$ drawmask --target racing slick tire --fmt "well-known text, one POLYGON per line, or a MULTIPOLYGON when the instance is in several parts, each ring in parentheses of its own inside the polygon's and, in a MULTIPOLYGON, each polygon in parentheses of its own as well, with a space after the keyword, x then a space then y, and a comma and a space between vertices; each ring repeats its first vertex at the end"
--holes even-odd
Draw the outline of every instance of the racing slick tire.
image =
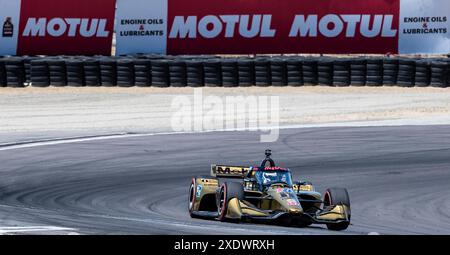
POLYGON ((192 218, 196 218, 196 216, 194 213, 194 205, 196 201, 196 189, 197 185, 196 182, 196 178, 193 178, 191 182, 191 184, 189 190, 189 202, 188 207, 189 213, 192 218))
MULTIPOLYGON (((341 204, 345 205, 350 208, 350 201, 348 193, 346 189, 344 188, 330 188, 325 191, 323 199, 324 205, 324 207, 333 205, 337 205, 341 204)), ((334 223, 326 224, 328 229, 338 231, 347 229, 350 223, 350 214, 348 217, 349 220, 346 222, 334 223)))
POLYGON ((241 201, 244 197, 244 192, 242 184, 238 182, 225 182, 221 185, 220 190, 218 196, 218 220, 223 221, 227 220, 226 219, 226 214, 228 207, 228 203, 232 198, 236 198, 241 201))

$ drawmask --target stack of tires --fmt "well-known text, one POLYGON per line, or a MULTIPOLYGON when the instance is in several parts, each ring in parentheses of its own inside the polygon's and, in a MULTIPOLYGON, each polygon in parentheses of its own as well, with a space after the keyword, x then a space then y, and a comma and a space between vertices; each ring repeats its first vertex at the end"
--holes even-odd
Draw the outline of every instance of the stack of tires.
POLYGON ((176 59, 169 61, 169 74, 170 80, 169 82, 171 87, 186 87, 187 85, 187 74, 186 65, 184 60, 176 59))
POLYGON ((270 64, 270 59, 266 57, 258 57, 254 59, 255 79, 255 85, 260 86, 270 86, 271 82, 271 78, 270 73, 271 75, 270 64))
POLYGON ((286 60, 287 84, 287 85, 292 86, 300 86, 304 84, 303 79, 303 65, 302 58, 298 57, 291 57, 286 60))
POLYGON ((423 59, 381 57, 357 58, 348 58, 281 56, 276 57, 260 56, 255 57, 221 58, 201 55, 197 56, 167 56, 138 54, 134 56, 112 57, 36 57, 32 56, 0 58, 0 86, 22 87, 27 84, 44 87, 51 85, 56 86, 118 86, 129 87, 134 86, 179 87, 222 86, 226 87, 245 86, 298 86, 307 85, 362 86, 366 85, 370 86, 395 85, 406 87, 419 86, 448 87, 450 82, 450 60, 445 58, 423 59))
POLYGON ((437 60, 435 60, 431 62, 431 78, 430 85, 433 87, 441 87, 439 88, 447 87, 447 74, 448 62, 441 61, 437 60))
POLYGON ((55 86, 65 86, 67 85, 66 68, 65 62, 63 59, 59 58, 52 58, 47 60, 48 68, 49 71, 50 85, 55 86))
POLYGON ((255 77, 254 63, 253 59, 245 58, 239 58, 237 59, 238 79, 238 84, 239 86, 243 86, 245 87, 254 85, 255 83, 254 77, 255 77))
POLYGON ((99 60, 98 60, 94 58, 87 58, 83 60, 84 81, 86 86, 100 86, 101 84, 100 67, 99 60))
POLYGON ((381 58, 367 58, 366 61, 366 85, 371 86, 382 86, 383 84, 383 59, 381 58))
POLYGON ((392 86, 396 84, 397 84, 398 68, 398 59, 394 58, 384 58, 383 61, 383 84, 388 86, 392 86))
POLYGON ((3 58, 0 58, 0 87, 6 87, 7 83, 6 80, 6 76, 5 63, 3 58))
POLYGON ((117 84, 117 86, 124 87, 130 87, 134 86, 135 82, 134 77, 134 65, 133 61, 134 60, 125 57, 117 59, 116 64, 117 84))
POLYGON ((168 60, 162 59, 156 59, 151 61, 151 72, 152 86, 159 87, 169 87, 170 85, 169 72, 169 65, 168 60))
POLYGON ((100 73, 101 85, 104 86, 109 87, 118 85, 117 84, 117 72, 116 61, 114 58, 108 57, 101 57, 99 61, 100 69, 100 73))
POLYGON ((48 62, 46 59, 42 58, 43 59, 38 59, 30 61, 30 76, 31 74, 30 81, 32 86, 35 87, 48 87, 50 84, 50 76, 48 62))
POLYGON ((66 72, 67 81, 67 85, 71 86, 75 86, 79 87, 80 86, 84 86, 84 72, 83 61, 77 58, 71 58, 65 60, 66 72))
POLYGON ((193 59, 189 59, 185 61, 186 65, 187 85, 187 86, 194 87, 201 87, 204 85, 203 78, 203 63, 201 60, 193 59))
POLYGON ((318 83, 318 60, 315 58, 306 58, 301 62, 303 63, 302 67, 303 75, 303 83, 306 85, 317 85, 318 83))
POLYGON ((361 58, 356 58, 351 60, 350 67, 350 84, 353 86, 364 86, 366 83, 367 69, 366 64, 366 60, 361 58))
POLYGON ((37 59, 39 59, 39 57, 30 56, 26 56, 22 58, 24 58, 25 76, 25 83, 29 85, 31 82, 31 61, 37 59))
POLYGON ((238 70, 237 60, 234 58, 226 58, 222 60, 221 65, 222 85, 225 87, 237 87, 239 83, 239 79, 238 70))
POLYGON ((445 87, 450 87, 450 58, 446 58, 448 59, 444 59, 444 61, 446 64, 446 68, 445 72, 446 80, 445 87))
POLYGON ((26 76, 24 62, 23 58, 17 57, 11 57, 5 59, 5 60, 6 82, 8 87, 24 87, 24 85, 26 81, 26 76))
POLYGON ((203 62, 204 76, 204 82, 205 86, 215 87, 222 86, 222 76, 221 65, 221 61, 217 59, 208 59, 203 62))
POLYGON ((318 81, 319 85, 324 85, 331 86, 333 83, 333 60, 329 58, 320 58, 318 62, 318 68, 317 66, 318 74, 318 81))
POLYGON ((403 87, 412 87, 414 86, 415 66, 415 60, 413 59, 399 59, 398 64, 398 69, 397 84, 403 87))
POLYGON ((414 85, 418 87, 424 87, 429 86, 430 82, 431 74, 430 64, 428 60, 418 60, 415 62, 415 66, 414 85))
POLYGON ((133 68, 134 72, 134 83, 136 86, 143 87, 147 87, 151 86, 151 61, 150 59, 142 58, 137 58, 139 59, 134 59, 133 64, 134 64, 133 68))
POLYGON ((344 59, 337 59, 334 61, 333 70, 333 85, 336 86, 349 86, 351 81, 350 67, 350 63, 351 63, 350 59, 346 59, 342 58, 344 59))
POLYGON ((270 72, 271 80, 271 85, 274 86, 287 86, 287 74, 286 63, 285 59, 281 58, 277 58, 275 57, 270 59, 270 68, 271 74, 270 72))

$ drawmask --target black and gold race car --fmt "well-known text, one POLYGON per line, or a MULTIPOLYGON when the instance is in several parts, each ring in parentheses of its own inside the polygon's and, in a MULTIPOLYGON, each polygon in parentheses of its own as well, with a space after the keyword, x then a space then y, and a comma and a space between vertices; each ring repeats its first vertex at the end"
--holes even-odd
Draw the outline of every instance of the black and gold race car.
POLYGON ((211 176, 204 177, 200 176, 192 179, 189 191, 189 212, 192 218, 210 218, 222 221, 242 220, 259 221, 270 221, 282 223, 283 225, 306 226, 313 224, 325 224, 329 230, 346 230, 350 223, 351 213, 349 196, 346 188, 329 188, 322 195, 314 189, 312 183, 304 181, 293 182, 291 172, 288 168, 277 167, 271 157, 271 151, 266 149, 266 157, 258 167, 211 165, 211 176))

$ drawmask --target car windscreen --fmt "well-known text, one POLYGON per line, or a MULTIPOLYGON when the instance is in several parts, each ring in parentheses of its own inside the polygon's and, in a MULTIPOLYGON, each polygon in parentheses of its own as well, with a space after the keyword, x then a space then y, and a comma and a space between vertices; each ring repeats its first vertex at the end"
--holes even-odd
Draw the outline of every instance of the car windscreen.
POLYGON ((257 179, 258 184, 265 186, 269 186, 274 183, 280 182, 285 183, 290 186, 292 186, 292 180, 291 175, 289 171, 269 171, 265 170, 263 171, 256 171, 255 175, 256 181, 257 179))

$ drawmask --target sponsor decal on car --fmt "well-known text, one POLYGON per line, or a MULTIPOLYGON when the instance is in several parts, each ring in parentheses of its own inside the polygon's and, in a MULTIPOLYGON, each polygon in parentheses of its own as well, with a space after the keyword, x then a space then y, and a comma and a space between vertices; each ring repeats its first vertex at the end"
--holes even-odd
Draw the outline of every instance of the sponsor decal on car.
POLYGON ((298 202, 294 199, 289 199, 286 201, 289 206, 294 206, 298 205, 298 202))
POLYGON ((203 189, 202 185, 197 185, 196 192, 196 197, 200 197, 201 195, 202 189, 203 189))

